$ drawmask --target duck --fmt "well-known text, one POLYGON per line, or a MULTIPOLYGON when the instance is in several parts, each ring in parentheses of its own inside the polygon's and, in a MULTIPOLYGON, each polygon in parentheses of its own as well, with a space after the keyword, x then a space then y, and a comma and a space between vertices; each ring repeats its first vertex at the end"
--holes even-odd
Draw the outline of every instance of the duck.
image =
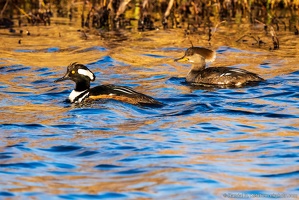
POLYGON ((54 81, 55 83, 67 80, 72 80, 75 84, 75 88, 70 94, 68 98, 68 102, 79 104, 89 102, 87 103, 93 102, 97 100, 112 99, 123 102, 135 105, 148 106, 161 106, 162 103, 149 96, 138 92, 129 87, 110 84, 95 86, 97 87, 90 88, 90 82, 95 81, 96 77, 94 73, 84 65, 76 62, 69 64, 66 72, 64 76, 54 81))
POLYGON ((202 47, 194 47, 192 46, 186 50, 184 56, 180 58, 175 59, 176 62, 187 62, 192 64, 191 70, 188 73, 186 77, 186 82, 197 85, 216 86, 240 87, 251 84, 260 82, 265 80, 263 78, 256 74, 243 69, 236 68, 230 67, 206 67, 206 62, 213 62, 216 57, 216 52, 212 50, 202 47))

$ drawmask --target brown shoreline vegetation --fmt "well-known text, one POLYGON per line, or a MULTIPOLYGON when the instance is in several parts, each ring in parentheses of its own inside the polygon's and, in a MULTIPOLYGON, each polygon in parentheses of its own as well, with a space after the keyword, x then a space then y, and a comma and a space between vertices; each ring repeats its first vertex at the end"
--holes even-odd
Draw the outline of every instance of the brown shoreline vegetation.
MULTIPOLYGON (((69 22, 80 21, 82 32, 82 37, 87 38, 85 31, 92 32, 96 34, 123 29, 135 29, 142 31, 179 28, 183 29, 185 36, 194 34, 201 35, 203 34, 208 36, 208 42, 210 42, 218 26, 229 26, 233 24, 241 24, 262 25, 266 36, 271 39, 272 45, 270 45, 269 50, 278 50, 280 45, 276 32, 281 30, 293 32, 297 36, 299 32, 297 27, 298 17, 299 0, 235 0, 157 0, 153 1, 145 0, 111 0, 69 1, 65 0, 61 1, 56 0, 52 1, 34 0, 0 0, 0 28, 9 28, 12 33, 16 31, 12 28, 17 26, 40 25, 50 26, 52 17, 69 18, 69 22)), ((247 33, 236 40, 237 44, 250 41, 252 45, 260 47, 270 42, 262 39, 257 35, 247 33)))
POLYGON ((244 21, 250 23, 262 23, 266 26, 271 26, 275 27, 276 31, 280 29, 280 25, 286 30, 298 32, 297 26, 298 16, 299 0, 221 0, 157 0, 153 1, 145 0, 101 0, 81 1, 53 0, 55 1, 31 0, 0 0, 0 6, 1 10, 0 17, 0 26, 8 28, 12 26, 13 20, 17 20, 19 26, 25 23, 36 25, 38 24, 51 25, 51 16, 69 18, 70 22, 75 18, 81 20, 81 27, 94 28, 108 30, 113 30, 121 28, 129 28, 137 24, 138 30, 153 30, 159 27, 168 28, 186 28, 186 32, 196 32, 199 28, 214 27, 223 21, 230 23, 244 23, 244 21))
MULTIPOLYGON (((298 20, 299 0, 178 0, 156 1, 141 0, 103 0, 79 1, 55 0, 51 1, 39 0, 0 0, 0 28, 6 28, 1 31, 0 35, 5 37, 0 38, 4 49, 9 51, 8 58, 18 57, 25 63, 38 66, 44 59, 55 66, 65 65, 82 58, 79 53, 94 46, 101 46, 109 48, 108 54, 122 61, 127 62, 132 65, 150 65, 157 62, 150 57, 140 59, 134 50, 138 46, 138 51, 146 53, 154 51, 158 47, 167 47, 189 48, 193 42, 194 46, 203 46, 214 50, 220 47, 234 47, 249 50, 254 47, 254 52, 267 52, 264 56, 249 56, 248 60, 242 60, 242 63, 250 63, 253 68, 252 58, 262 62, 269 56, 277 62, 287 62, 290 66, 276 69, 275 75, 271 73, 271 77, 278 74, 287 73, 297 70, 297 41, 299 32, 297 28, 298 20), (50 47, 58 47, 58 51, 48 55, 46 45, 50 47), (28 59, 29 51, 41 57, 35 56, 35 59, 28 59), (63 55, 69 53, 76 54, 76 58, 63 55), (14 49, 20 49, 21 52, 10 54, 14 49), (155 31, 161 29, 166 31, 155 31), (282 51, 271 51, 280 49, 282 51), (22 52, 25 47, 26 52, 22 52)), ((216 61, 213 65, 218 66, 241 62, 235 60, 234 52, 230 52, 228 64, 225 59, 221 59, 221 64, 216 61)), ((160 51, 155 53, 175 57, 182 53, 178 50, 160 51)), ((84 51, 85 63, 94 61, 98 56, 84 51)), ((173 59, 162 59, 167 63, 173 63, 173 59)), ((97 53, 106 56, 107 52, 96 51, 97 53)))

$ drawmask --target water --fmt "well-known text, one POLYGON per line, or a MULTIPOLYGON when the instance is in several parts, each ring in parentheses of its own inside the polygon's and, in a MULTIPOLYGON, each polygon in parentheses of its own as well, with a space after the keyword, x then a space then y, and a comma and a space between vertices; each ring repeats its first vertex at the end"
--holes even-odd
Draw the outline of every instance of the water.
MULTIPOLYGON (((184 77, 191 66, 173 62, 173 58, 182 57, 184 50, 191 45, 181 30, 162 30, 142 33, 124 32, 109 35, 108 39, 89 33, 86 41, 74 27, 54 25, 50 27, 30 27, 31 36, 8 35, 3 29, 0 40, 1 46, 0 71, 1 112, 0 195, 1 199, 27 198, 69 199, 225 199, 230 195, 290 195, 299 198, 299 141, 298 137, 299 129, 298 79, 299 69, 297 54, 298 38, 290 32, 280 32, 281 50, 270 52, 268 46, 259 47, 234 42, 241 36, 236 33, 230 34, 224 26, 213 39, 211 48, 217 51, 217 59, 211 66, 230 66, 242 68, 258 73, 268 81, 257 86, 234 89, 207 89, 190 87, 184 83, 184 77), (98 76, 92 87, 102 83, 110 83, 129 86, 140 92, 153 96, 165 104, 163 108, 152 108, 138 107, 114 101, 89 106, 77 107, 64 102, 74 86, 73 82, 54 83, 53 81, 64 74, 67 66, 71 61, 85 64, 98 76), (116 40, 120 33, 125 40, 116 40)), ((199 46, 209 46, 206 35, 192 35, 193 43, 199 46)), ((256 34, 261 34, 263 30, 258 30, 256 34)))

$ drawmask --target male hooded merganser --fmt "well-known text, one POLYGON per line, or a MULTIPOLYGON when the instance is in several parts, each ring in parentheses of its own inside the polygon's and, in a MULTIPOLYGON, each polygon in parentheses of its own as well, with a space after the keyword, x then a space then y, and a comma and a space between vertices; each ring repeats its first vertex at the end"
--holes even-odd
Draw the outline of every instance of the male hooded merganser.
POLYGON ((95 80, 95 74, 89 70, 85 65, 76 63, 71 63, 67 68, 67 72, 63 77, 56 80, 53 82, 58 82, 66 80, 73 80, 76 84, 75 89, 71 93, 68 98, 71 103, 75 103, 88 102, 96 100, 105 99, 113 99, 124 102, 137 105, 159 106, 163 104, 156 100, 151 97, 135 91, 129 87, 113 85, 109 84, 110 85, 101 85, 91 88, 90 87, 90 82, 95 80))
POLYGON ((175 61, 183 61, 193 63, 193 65, 186 78, 186 81, 190 83, 204 85, 232 86, 242 86, 247 84, 257 82, 265 80, 256 74, 242 69, 226 67, 210 67, 206 68, 206 62, 211 62, 215 60, 216 56, 216 52, 205 48, 199 47, 194 47, 192 46, 186 50, 185 55, 181 58, 175 59, 175 61))

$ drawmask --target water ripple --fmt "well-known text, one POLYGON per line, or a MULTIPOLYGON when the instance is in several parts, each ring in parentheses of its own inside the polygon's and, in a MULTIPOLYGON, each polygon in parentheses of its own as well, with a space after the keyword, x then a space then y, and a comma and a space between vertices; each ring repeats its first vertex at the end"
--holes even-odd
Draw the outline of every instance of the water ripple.
POLYGON ((126 170, 117 172, 117 174, 131 176, 129 175, 133 175, 147 172, 147 170, 139 169, 128 169, 130 170, 126 170))
POLYGON ((120 193, 116 193, 109 192, 105 193, 96 195, 86 194, 75 194, 63 195, 59 195, 60 198, 65 199, 122 199, 128 197, 125 195, 120 193))
POLYGON ((82 147, 78 146, 71 146, 61 145, 59 146, 53 146, 50 148, 46 149, 40 148, 40 150, 52 152, 57 153, 65 152, 76 151, 80 149, 82 149, 82 147))
POLYGON ((1 192, 0 190, 0 196, 9 197, 16 196, 12 193, 8 192, 1 192))
POLYGON ((111 170, 121 168, 121 166, 114 165, 108 164, 101 164, 94 167, 100 170, 111 170))
POLYGON ((294 171, 283 173, 274 174, 270 174, 260 175, 260 177, 275 178, 281 178, 294 177, 298 177, 299 173, 299 169, 298 171, 294 171))
POLYGON ((97 151, 85 151, 77 155, 79 157, 86 157, 94 155, 100 153, 97 151))
MULTIPOLYGON (((161 31, 151 31, 150 40, 137 39, 125 40, 120 43, 114 41, 89 38, 85 41, 70 37, 66 43, 66 36, 59 38, 59 44, 26 46, 8 51, 2 48, 3 58, 0 58, 1 85, 0 134, 0 163, 1 185, 0 198, 97 199, 221 199, 224 192, 235 191, 242 193, 259 193, 280 192, 291 193, 298 190, 297 182, 299 161, 297 152, 299 148, 298 107, 298 78, 299 72, 296 57, 282 57, 279 51, 273 52, 252 49, 215 43, 219 55, 214 63, 244 68, 265 74, 267 81, 256 85, 240 88, 202 87, 186 83, 184 76, 191 66, 175 63, 170 59, 181 56, 189 44, 182 46, 173 42, 158 46, 164 34, 167 39, 173 30, 161 31), (91 83, 92 86, 110 83, 130 86, 141 92, 154 97, 164 104, 160 107, 148 107, 136 106, 112 100, 102 101, 84 105, 72 105, 65 100, 74 86, 73 82, 67 81, 57 85, 52 82, 67 70, 62 64, 76 61, 84 63, 95 73, 99 80, 91 83)), ((111 31, 117 38, 119 33, 111 31)))
POLYGON ((15 169, 22 168, 28 168, 33 169, 42 167, 46 167, 46 165, 39 162, 28 162, 26 163, 14 163, 4 164, 0 164, 0 167, 3 168, 17 168, 15 169))

